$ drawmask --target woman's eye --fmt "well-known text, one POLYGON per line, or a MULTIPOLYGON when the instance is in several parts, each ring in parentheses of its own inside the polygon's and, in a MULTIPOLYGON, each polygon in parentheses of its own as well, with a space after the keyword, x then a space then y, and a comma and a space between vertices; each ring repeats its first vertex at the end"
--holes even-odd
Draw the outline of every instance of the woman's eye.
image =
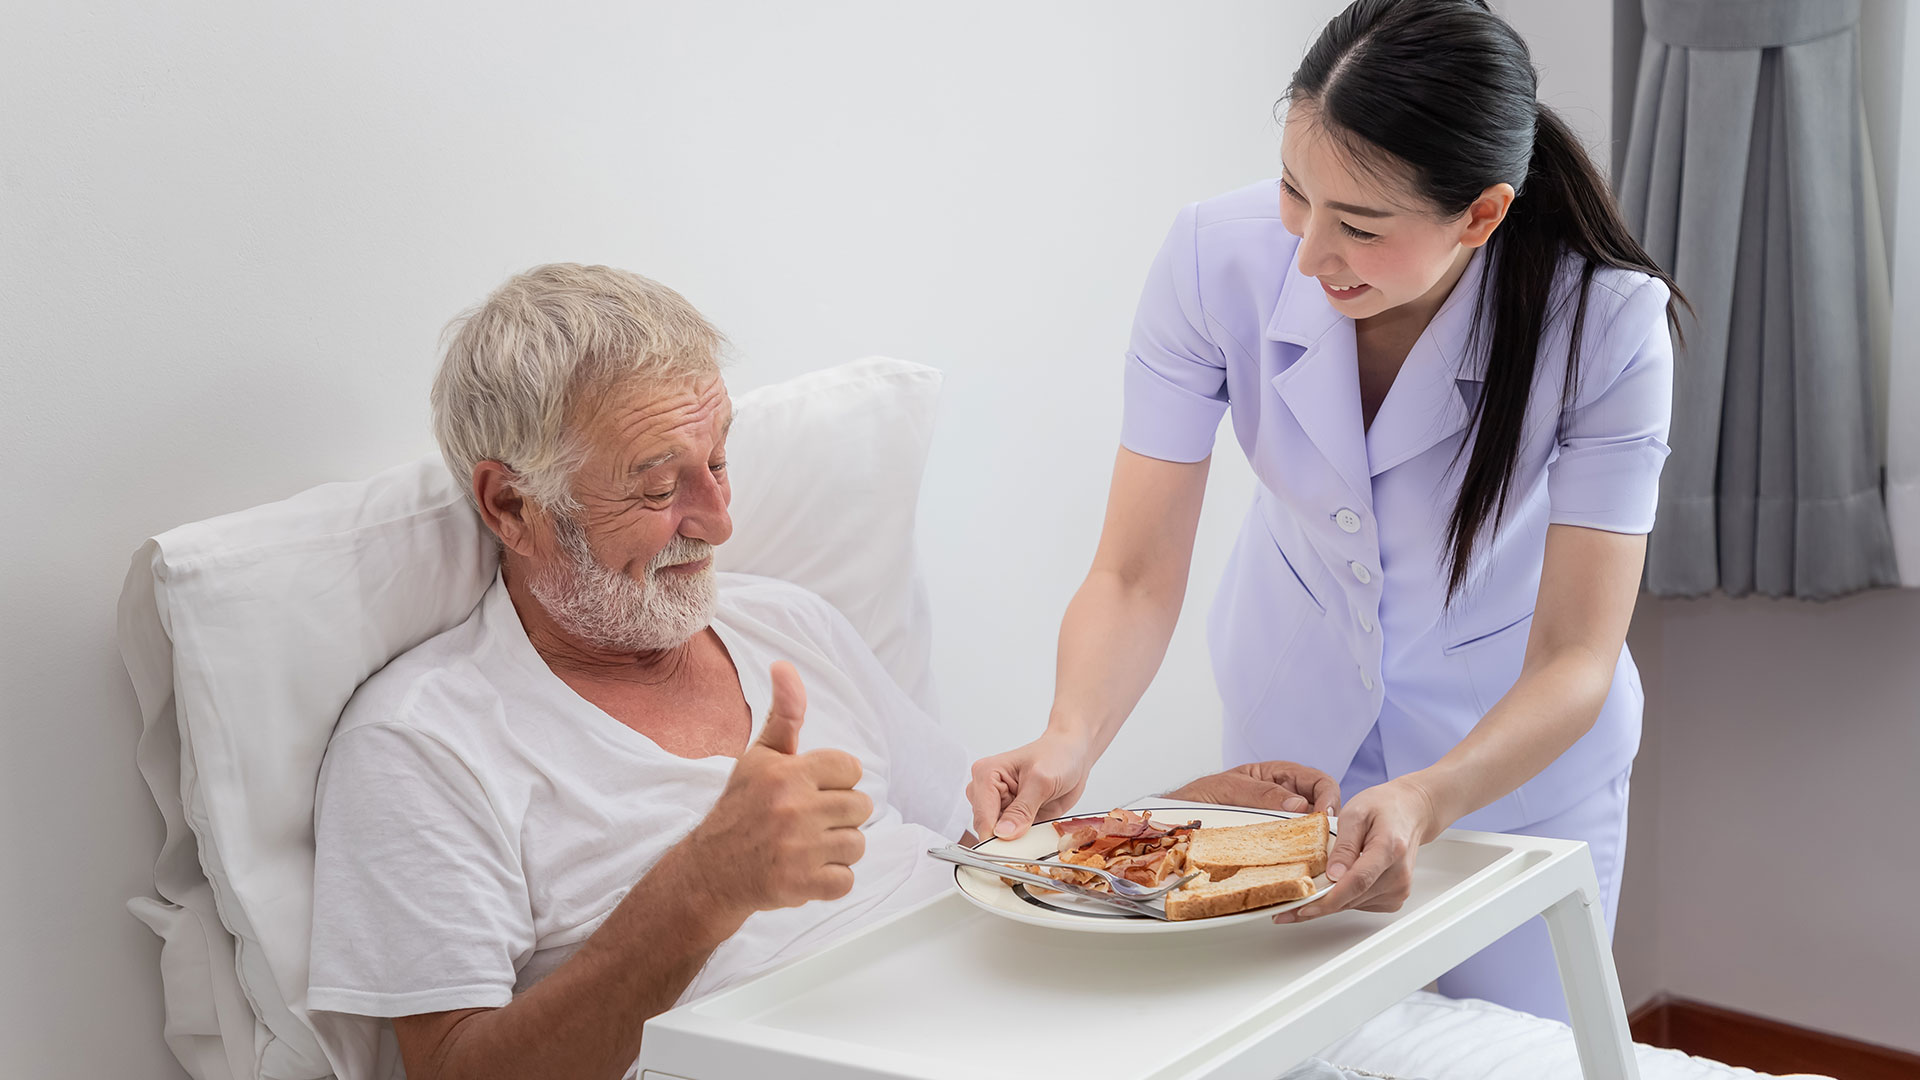
POLYGON ((1305 201, 1303 196, 1289 184, 1283 180, 1281 186, 1283 193, 1293 198, 1301 201, 1305 201))
POLYGON ((1377 234, 1374 234, 1360 230, 1348 224, 1343 222, 1341 227, 1348 235, 1357 240, 1371 240, 1377 238, 1377 234))

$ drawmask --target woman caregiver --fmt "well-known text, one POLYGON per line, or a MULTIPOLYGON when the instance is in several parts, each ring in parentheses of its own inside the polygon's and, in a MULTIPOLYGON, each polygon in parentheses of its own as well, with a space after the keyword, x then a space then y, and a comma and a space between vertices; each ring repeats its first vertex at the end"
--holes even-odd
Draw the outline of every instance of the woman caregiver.
MULTIPOLYGON (((1184 208, 1149 271, 1127 354, 1121 444, 1094 566, 1063 617, 1051 717, 1035 742, 976 763, 969 789, 978 834, 1009 837, 1068 809, 1159 666, 1182 605, 1215 430, 1225 413, 1259 483, 1210 615, 1209 636, 1229 766, 1287 757, 1337 777, 1345 799, 1323 898, 1279 922, 1350 909, 1395 911, 1407 897, 1418 848, 1452 825, 1588 841, 1611 928, 1624 848, 1629 775, 1639 736, 1642 690, 1624 645, 1665 455, 1671 392, 1670 281, 1629 234, 1602 180, 1565 124, 1536 98, 1536 75, 1522 38, 1478 0, 1358 0, 1325 28, 1296 71, 1285 99, 1281 176, 1184 208)), ((1566 1017, 1545 924, 1537 918, 1440 979, 1442 991, 1566 1017)))

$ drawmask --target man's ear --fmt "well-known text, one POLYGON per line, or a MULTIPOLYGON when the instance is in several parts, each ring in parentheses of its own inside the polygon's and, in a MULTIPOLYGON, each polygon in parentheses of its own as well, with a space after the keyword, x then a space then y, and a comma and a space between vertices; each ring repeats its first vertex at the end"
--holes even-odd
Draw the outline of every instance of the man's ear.
POLYGON ((484 460, 475 464, 472 476, 473 493, 484 522, 505 548, 523 557, 530 557, 533 553, 533 530, 530 516, 537 512, 534 504, 523 495, 515 484, 516 475, 511 468, 499 461, 484 460))
POLYGON ((1466 224, 1460 243, 1469 248, 1478 248, 1486 244, 1509 211, 1516 196, 1515 188, 1504 182, 1487 187, 1465 212, 1466 224))

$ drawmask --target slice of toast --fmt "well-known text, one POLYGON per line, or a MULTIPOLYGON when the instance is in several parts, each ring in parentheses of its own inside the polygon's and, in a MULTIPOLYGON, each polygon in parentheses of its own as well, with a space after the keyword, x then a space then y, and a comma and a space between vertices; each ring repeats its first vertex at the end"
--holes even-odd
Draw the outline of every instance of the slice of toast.
POLYGON ((1206 872, 1216 881, 1246 868, 1293 863, 1306 863, 1309 877, 1325 872, 1330 836, 1327 817, 1322 811, 1295 818, 1235 827, 1198 829, 1192 834, 1187 855, 1188 867, 1206 872))
POLYGON ((1304 863, 1249 867, 1224 880, 1213 880, 1203 875, 1168 894, 1165 901, 1165 911, 1169 920, 1178 921, 1226 915, 1306 897, 1314 891, 1314 884, 1304 863))

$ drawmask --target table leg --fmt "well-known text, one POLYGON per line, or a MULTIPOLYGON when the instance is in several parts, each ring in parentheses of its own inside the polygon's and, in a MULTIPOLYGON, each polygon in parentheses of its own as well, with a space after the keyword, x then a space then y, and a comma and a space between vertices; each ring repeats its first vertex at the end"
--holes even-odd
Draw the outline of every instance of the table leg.
POLYGON ((1588 1080, 1638 1080, 1637 1063, 1598 897, 1597 883, 1589 862, 1583 885, 1544 911, 1562 981, 1583 1076, 1588 1080))

